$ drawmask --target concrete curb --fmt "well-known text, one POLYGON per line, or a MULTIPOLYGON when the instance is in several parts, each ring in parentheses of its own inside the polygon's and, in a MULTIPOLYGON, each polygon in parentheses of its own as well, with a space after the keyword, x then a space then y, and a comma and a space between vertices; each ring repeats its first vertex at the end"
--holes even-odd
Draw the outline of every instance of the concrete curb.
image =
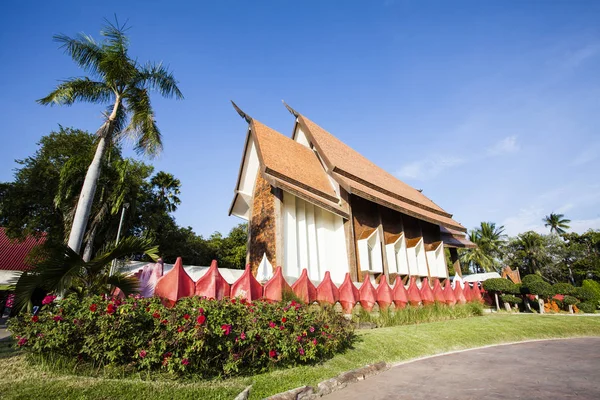
POLYGON ((310 386, 304 386, 297 388, 268 397, 269 400, 310 400, 318 398, 344 388, 351 383, 363 380, 371 376, 389 369, 389 365, 383 361, 342 373, 336 377, 320 382, 317 386, 317 390, 310 386))
POLYGON ((247 400, 250 394, 250 393, 252 386, 253 385, 249 385, 239 394, 233 399, 236 400, 247 400))

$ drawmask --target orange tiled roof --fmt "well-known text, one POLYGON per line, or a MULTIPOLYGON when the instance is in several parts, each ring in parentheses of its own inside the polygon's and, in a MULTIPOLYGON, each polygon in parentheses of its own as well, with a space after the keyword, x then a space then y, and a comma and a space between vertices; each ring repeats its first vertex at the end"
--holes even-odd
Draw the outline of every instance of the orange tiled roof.
POLYGON ((452 219, 452 215, 446 212, 426 196, 382 169, 345 144, 328 132, 301 114, 297 114, 298 121, 303 130, 329 169, 333 172, 334 178, 342 184, 347 185, 352 193, 376 202, 385 202, 390 207, 433 223, 444 225, 462 231, 467 231, 462 225, 452 219))
POLYGON ((336 204, 338 203, 338 197, 334 190, 333 186, 315 153, 310 149, 261 123, 253 119, 250 124, 257 146, 259 156, 265 168, 264 172, 268 175, 298 187, 304 191, 311 193, 336 204))

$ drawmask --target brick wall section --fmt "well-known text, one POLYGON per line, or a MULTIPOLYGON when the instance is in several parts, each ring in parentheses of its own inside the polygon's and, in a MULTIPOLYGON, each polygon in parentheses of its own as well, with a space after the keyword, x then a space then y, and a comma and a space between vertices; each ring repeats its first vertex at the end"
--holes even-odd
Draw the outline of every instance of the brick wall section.
POLYGON ((273 266, 277 266, 276 253, 276 244, 275 205, 276 198, 273 193, 274 189, 259 173, 255 184, 250 225, 249 256, 249 261, 253 274, 256 274, 258 266, 265 252, 268 259, 273 266))

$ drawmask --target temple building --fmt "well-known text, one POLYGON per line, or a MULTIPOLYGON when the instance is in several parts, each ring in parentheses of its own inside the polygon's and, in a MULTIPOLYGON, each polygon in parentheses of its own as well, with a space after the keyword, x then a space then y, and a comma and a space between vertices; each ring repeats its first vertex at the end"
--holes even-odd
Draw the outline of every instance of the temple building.
POLYGON ((249 232, 247 261, 256 275, 260 262, 282 267, 284 275, 294 281, 306 267, 310 280, 321 281, 328 270, 334 283, 342 283, 347 272, 354 282, 361 282, 368 278, 374 281, 385 274, 392 283, 399 275, 403 280, 410 276, 446 279, 448 274, 444 248, 449 248, 452 261, 458 266, 457 248, 475 247, 466 237, 466 229, 448 213, 423 194, 380 168, 308 118, 286 105, 295 120, 291 137, 287 137, 247 115, 234 104, 235 109, 249 123, 233 201, 228 213, 248 221, 249 232))

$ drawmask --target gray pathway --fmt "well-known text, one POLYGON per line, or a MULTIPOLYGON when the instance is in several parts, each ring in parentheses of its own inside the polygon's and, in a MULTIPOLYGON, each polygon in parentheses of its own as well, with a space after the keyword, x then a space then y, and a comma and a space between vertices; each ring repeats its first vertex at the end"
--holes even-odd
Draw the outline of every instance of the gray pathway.
POLYGON ((350 385, 342 390, 322 398, 327 400, 376 399, 412 399, 416 400, 453 399, 600 399, 600 337, 543 341, 493 347, 431 358, 398 366, 378 375, 350 385))

